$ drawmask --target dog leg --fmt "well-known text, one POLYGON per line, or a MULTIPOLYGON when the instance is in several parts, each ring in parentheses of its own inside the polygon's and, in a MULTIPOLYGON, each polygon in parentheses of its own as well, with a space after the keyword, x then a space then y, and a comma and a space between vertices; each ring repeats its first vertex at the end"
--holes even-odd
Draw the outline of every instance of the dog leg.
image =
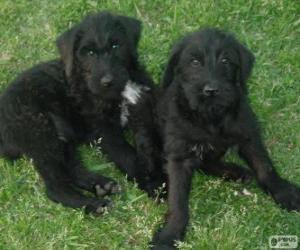
POLYGON ((134 136, 135 145, 138 159, 138 162, 144 166, 144 170, 147 177, 144 181, 145 181, 144 185, 150 191, 148 192, 151 197, 155 196, 155 190, 156 190, 164 185, 162 184, 167 182, 167 178, 166 174, 163 169, 162 149, 158 146, 162 144, 162 143, 154 131, 151 131, 151 127, 154 125, 150 123, 137 126, 131 126, 134 136))
POLYGON ((72 177, 72 181, 74 185, 80 188, 94 193, 98 196, 101 197, 105 195, 117 193, 120 191, 120 186, 117 185, 116 182, 111 179, 98 174, 92 172, 83 167, 78 155, 75 145, 76 145, 76 139, 75 134, 72 128, 68 122, 61 116, 49 113, 57 132, 58 139, 65 143, 65 162, 69 173, 72 177))
POLYGON ((205 164, 201 166, 201 169, 205 174, 224 178, 225 180, 229 180, 238 181, 244 183, 248 183, 250 182, 252 178, 252 174, 249 170, 238 165, 233 163, 226 163, 219 161, 215 162, 211 162, 205 164))
POLYGON ((73 177, 72 181, 73 181, 75 185, 82 189, 95 193, 98 197, 101 197, 107 195, 120 193, 121 191, 121 187, 112 179, 92 172, 84 168, 81 164, 76 164, 78 165, 73 165, 73 169, 71 171, 71 176, 73 177))
MULTIPOLYGON (((145 166, 144 169, 146 176, 143 185, 147 191, 150 197, 156 197, 157 195, 156 190, 160 189, 163 185, 167 183, 167 177, 162 167, 163 163, 162 155, 158 151, 157 144, 158 146, 161 142, 157 143, 153 142, 155 141, 150 130, 146 129, 146 124, 145 127, 136 127, 133 131, 138 161, 141 165, 145 166)), ((166 191, 160 194, 160 198, 166 198, 165 193, 166 195, 166 191)))
MULTIPOLYGON (((50 152, 48 147, 44 153, 40 151, 35 151, 30 155, 33 159, 34 164, 36 168, 44 180, 46 187, 46 193, 49 198, 54 201, 60 203, 65 206, 75 208, 85 208, 86 213, 93 213, 100 214, 104 212, 106 206, 110 206, 110 202, 107 200, 95 198, 90 198, 85 196, 75 189, 72 178, 69 174, 65 165, 65 160, 63 156, 63 152, 61 150, 60 143, 57 148, 50 152)), ((53 139, 51 144, 53 145, 53 139)))
POLYGON ((126 174, 129 180, 135 180, 140 188, 144 190, 149 193, 150 192, 147 188, 147 173, 146 168, 143 163, 139 161, 136 151, 124 138, 123 134, 116 129, 112 128, 110 129, 102 129, 100 137, 102 138, 101 142, 100 147, 103 152, 108 155, 108 156, 124 174, 126 174))
POLYGON ((259 184, 263 187, 263 189, 271 194, 273 198, 279 205, 288 210, 295 210, 300 211, 300 188, 297 186, 283 179, 279 176, 274 168, 272 163, 264 146, 261 140, 259 135, 252 137, 251 141, 240 146, 239 151, 240 156, 243 158, 254 171, 259 184))
POLYGON ((156 126, 154 120, 154 116, 153 112, 154 108, 154 104, 153 104, 155 97, 150 89, 146 90, 144 86, 132 85, 127 85, 127 89, 134 93, 138 93, 136 98, 133 100, 132 95, 133 94, 129 95, 130 91, 123 92, 123 96, 127 101, 126 105, 128 114, 127 117, 128 128, 132 130, 137 151, 138 155, 146 161, 147 171, 151 173, 156 170, 157 164, 161 159, 160 153, 162 150, 162 143, 160 138, 156 131, 156 126))
POLYGON ((49 180, 46 183, 46 193, 48 198, 65 206, 75 208, 85 208, 85 212, 88 213, 100 214, 104 212, 106 208, 111 206, 111 201, 103 199, 91 198, 85 196, 71 186, 71 184, 63 181, 56 181, 52 180, 50 183, 49 180))
POLYGON ((169 208, 168 217, 165 226, 155 234, 152 244, 154 245, 152 249, 176 249, 174 245, 175 241, 183 238, 188 221, 189 217, 188 206, 188 202, 189 194, 191 186, 191 182, 193 174, 193 169, 199 164, 197 160, 190 159, 181 161, 172 159, 168 161, 167 167, 169 182, 168 202, 169 208))
POLYGON ((73 144, 70 143, 66 145, 65 156, 66 160, 66 164, 68 168, 68 172, 72 178, 74 185, 80 188, 94 193, 99 197, 105 196, 106 195, 119 193, 121 191, 121 187, 112 179, 90 171, 83 166, 79 157, 76 149, 73 144))
POLYGON ((57 133, 57 129, 51 120, 43 113, 31 115, 28 119, 22 137, 14 137, 14 145, 18 145, 20 151, 29 157, 33 159, 33 164, 44 180, 46 187, 46 192, 49 198, 66 206, 74 208, 80 208, 85 207, 87 212, 102 213, 104 209, 104 207, 109 205, 108 200, 87 197, 82 194, 73 186, 72 177, 69 172, 67 165, 68 161, 66 157, 65 150, 66 142, 61 139, 57 133))
MULTIPOLYGON (((135 86, 142 90, 139 93, 139 98, 134 102, 125 95, 123 96, 127 99, 128 119, 128 127, 133 133, 136 151, 139 163, 145 166, 145 172, 148 178, 145 178, 144 189, 149 190, 148 193, 150 197, 156 197, 158 193, 154 191, 161 188, 166 182, 167 178, 162 168, 163 163, 162 154, 162 144, 161 139, 156 130, 153 111, 154 100, 155 98, 154 93, 150 89, 146 90, 145 87, 135 86)), ((159 196, 163 199, 163 195, 159 196)))

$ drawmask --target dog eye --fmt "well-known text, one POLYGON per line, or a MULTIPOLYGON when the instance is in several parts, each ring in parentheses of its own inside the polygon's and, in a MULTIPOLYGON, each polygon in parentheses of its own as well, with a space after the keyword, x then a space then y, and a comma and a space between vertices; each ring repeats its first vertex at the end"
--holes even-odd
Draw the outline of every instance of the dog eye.
POLYGON ((196 67, 202 64, 201 63, 198 59, 197 61, 197 59, 193 59, 192 61, 191 59, 191 65, 194 67, 196 67))
POLYGON ((230 61, 226 58, 222 58, 221 61, 222 64, 228 64, 229 62, 230 61))
POLYGON ((97 53, 93 50, 87 50, 86 53, 86 55, 91 56, 97 55, 95 54, 97 53))

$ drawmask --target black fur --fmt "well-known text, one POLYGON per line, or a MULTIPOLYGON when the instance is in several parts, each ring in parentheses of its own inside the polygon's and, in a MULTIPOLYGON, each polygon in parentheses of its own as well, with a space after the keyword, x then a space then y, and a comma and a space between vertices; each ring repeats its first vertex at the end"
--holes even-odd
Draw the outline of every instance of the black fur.
MULTIPOLYGON (((61 59, 40 64, 21 74, 2 94, 0 100, 0 150, 2 155, 14 159, 24 155, 32 158, 36 168, 45 181, 48 198, 74 208, 85 207, 87 212, 101 212, 108 203, 102 196, 117 192, 119 187, 113 180, 91 172, 84 168, 76 151, 79 144, 84 143, 97 142, 101 138, 100 147, 119 168, 131 179, 135 179, 142 188, 146 188, 147 171, 136 151, 124 138, 123 131, 120 121, 120 106, 123 100, 121 93, 128 80, 135 82, 139 85, 152 87, 152 81, 142 66, 138 63, 137 48, 141 30, 141 25, 139 21, 133 18, 102 12, 87 17, 79 24, 67 31, 58 38, 57 43, 61 59), (101 197, 95 198, 84 196, 78 189, 88 190, 101 197)), ((132 122, 137 141, 141 144, 145 139, 138 134, 141 127, 132 122)))
POLYGON ((183 239, 189 216, 188 209, 188 201, 194 169, 200 169, 209 174, 223 176, 229 179, 236 179, 248 180, 251 176, 248 170, 230 163, 222 163, 222 158, 229 147, 237 146, 240 157, 244 159, 253 172, 260 186, 273 197, 278 204, 289 210, 300 210, 300 188, 281 178, 276 172, 263 144, 256 118, 249 105, 247 98, 246 81, 250 75, 254 60, 252 53, 231 35, 214 29, 207 29, 191 34, 182 39, 174 48, 163 78, 164 94, 158 105, 158 110, 164 143, 164 151, 167 162, 166 168, 168 176, 168 197, 169 211, 166 223, 163 228, 156 233, 153 240, 154 249, 174 249, 174 241, 183 239))

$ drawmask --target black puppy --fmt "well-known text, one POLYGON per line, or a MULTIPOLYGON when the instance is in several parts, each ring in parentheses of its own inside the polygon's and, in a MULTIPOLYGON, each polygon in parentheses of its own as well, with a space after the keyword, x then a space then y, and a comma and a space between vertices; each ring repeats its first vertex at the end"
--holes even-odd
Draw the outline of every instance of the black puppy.
MULTIPOLYGON (((130 114, 120 113, 136 102, 144 87, 151 88, 152 82, 145 70, 138 62, 137 47, 142 26, 138 20, 128 17, 103 12, 86 17, 82 22, 61 35, 56 42, 61 56, 61 60, 55 60, 38 65, 20 75, 2 94, 0 100, 0 151, 2 155, 14 159, 24 155, 33 159, 34 165, 45 181, 48 198, 74 208, 85 207, 87 212, 102 212, 108 201, 101 198, 86 197, 77 188, 90 191, 101 197, 108 194, 118 192, 119 186, 112 180, 103 176, 90 172, 83 167, 76 150, 79 143, 99 142, 101 137, 101 148, 118 167, 132 179, 136 179, 141 186, 145 187, 147 171, 144 165, 138 164, 143 161, 137 154, 136 150, 124 139, 122 126, 126 124, 130 114)), ((146 140, 139 135, 140 126, 133 124, 137 141, 141 144, 146 140)))
POLYGON ((276 172, 261 139, 259 128, 254 115, 248 103, 246 83, 251 71, 254 61, 254 57, 251 52, 238 42, 233 36, 214 29, 206 29, 191 34, 182 39, 174 48, 166 69, 163 81, 165 92, 163 97, 158 105, 158 111, 160 118, 160 124, 164 139, 164 150, 167 161, 169 214, 166 223, 162 229, 155 234, 153 241, 154 249, 173 249, 175 240, 182 240, 188 221, 188 200, 192 177, 195 169, 202 169, 205 173, 221 176, 231 179, 249 179, 249 174, 247 170, 233 164, 222 162, 222 157, 229 148, 235 145, 239 148, 239 156, 244 159, 253 171, 258 182, 265 191, 271 194, 275 201, 284 208, 291 210, 300 210, 300 188, 281 178, 276 172))

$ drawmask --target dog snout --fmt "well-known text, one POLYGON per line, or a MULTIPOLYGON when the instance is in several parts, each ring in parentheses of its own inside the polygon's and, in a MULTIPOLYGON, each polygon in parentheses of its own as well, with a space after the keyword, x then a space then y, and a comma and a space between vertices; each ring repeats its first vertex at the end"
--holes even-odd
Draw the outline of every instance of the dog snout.
POLYGON ((103 76, 100 81, 101 82, 101 86, 102 84, 104 87, 108 87, 112 84, 113 76, 111 74, 107 74, 103 76))
POLYGON ((219 90, 217 86, 216 85, 212 85, 208 84, 209 85, 205 85, 205 87, 203 89, 203 94, 206 96, 215 96, 219 94, 219 90))

